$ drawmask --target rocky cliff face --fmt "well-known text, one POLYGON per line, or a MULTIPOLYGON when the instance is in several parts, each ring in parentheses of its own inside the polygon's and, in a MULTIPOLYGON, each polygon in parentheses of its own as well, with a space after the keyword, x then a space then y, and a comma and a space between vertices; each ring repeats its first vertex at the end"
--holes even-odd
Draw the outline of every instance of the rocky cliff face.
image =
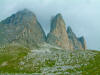
POLYGON ((19 43, 24 45, 27 46, 33 47, 33 46, 41 43, 46 42, 53 45, 59 46, 63 48, 68 50, 79 49, 84 49, 85 51, 86 47, 86 42, 84 38, 84 37, 77 38, 75 34, 73 32, 71 28, 72 27, 68 27, 67 32, 66 31, 66 25, 63 19, 61 14, 57 14, 51 21, 51 29, 49 33, 46 37, 44 32, 39 22, 38 22, 36 17, 35 14, 30 11, 26 9, 23 10, 16 13, 4 20, 0 22, 0 46, 1 44, 14 43, 19 43))
POLYGON ((44 32, 39 22, 38 22, 36 17, 35 14, 30 11, 26 9, 23 9, 25 10, 20 11, 15 14, 14 14, 6 19, 0 22, 0 43, 5 44, 3 43, 7 43, 16 42, 24 44, 29 44, 27 45, 31 44, 31 45, 39 43, 44 42, 46 41, 46 37, 44 32))
POLYGON ((51 24, 51 28, 50 32, 47 37, 47 42, 53 45, 56 45, 61 47, 65 49, 71 49, 71 45, 69 43, 68 36, 66 32, 66 25, 63 19, 61 14, 58 14, 52 19, 51 24))
POLYGON ((86 50, 87 49, 86 42, 86 41, 83 36, 79 38, 78 39, 81 43, 83 49, 86 50))
POLYGON ((70 41, 70 42, 73 46, 73 49, 77 50, 81 50, 86 49, 86 43, 84 38, 83 37, 79 38, 77 38, 77 37, 73 31, 72 30, 70 26, 67 28, 68 37, 70 41))
POLYGON ((70 26, 67 28, 68 37, 70 41, 70 42, 73 46, 74 49, 82 49, 82 46, 78 39, 72 30, 70 26))

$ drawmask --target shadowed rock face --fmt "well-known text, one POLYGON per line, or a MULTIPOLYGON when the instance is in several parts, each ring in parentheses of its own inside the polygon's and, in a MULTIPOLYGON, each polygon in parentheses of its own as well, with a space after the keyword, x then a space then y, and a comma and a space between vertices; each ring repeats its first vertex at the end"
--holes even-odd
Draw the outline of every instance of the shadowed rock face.
POLYGON ((82 46, 82 47, 85 51, 87 47, 86 45, 86 41, 83 36, 77 39, 81 42, 82 46))
POLYGON ((69 43, 68 36, 66 32, 66 27, 64 26, 66 26, 61 14, 58 14, 52 19, 51 24, 51 28, 50 32, 47 37, 47 42, 53 45, 56 45, 61 47, 65 49, 71 49, 71 45, 69 43))
POLYGON ((86 49, 86 43, 84 38, 83 37, 79 38, 77 38, 77 37, 73 31, 72 30, 70 26, 67 28, 68 37, 70 41, 70 42, 73 46, 73 49, 80 50, 86 49))
POLYGON ((19 42, 17 43, 28 44, 35 44, 39 43, 44 42, 46 41, 46 37, 44 32, 39 22, 38 22, 36 17, 35 14, 30 11, 26 9, 25 9, 21 11, 20 11, 15 14, 14 14, 1 22, 0 23, 0 43, 4 44, 4 43, 19 42))

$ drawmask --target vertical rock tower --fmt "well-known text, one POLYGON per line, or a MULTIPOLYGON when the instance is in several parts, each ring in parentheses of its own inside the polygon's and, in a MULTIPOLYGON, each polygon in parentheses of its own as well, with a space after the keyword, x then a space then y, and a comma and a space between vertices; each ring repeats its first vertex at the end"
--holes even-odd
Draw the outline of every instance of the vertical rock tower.
POLYGON ((71 49, 71 44, 70 46, 68 36, 66 30, 66 25, 63 19, 61 14, 60 13, 56 15, 51 21, 51 27, 50 32, 47 36, 47 42, 53 45, 56 45, 61 47, 65 49, 71 49))
POLYGON ((86 41, 83 36, 77 39, 81 42, 81 43, 83 50, 86 50, 87 49, 86 42, 86 41))
POLYGON ((73 49, 76 50, 85 50, 86 48, 86 42, 84 38, 84 37, 77 38, 77 37, 73 31, 72 30, 70 26, 67 28, 68 37, 70 41, 70 42, 73 46, 73 49))
POLYGON ((82 49, 82 47, 81 42, 80 42, 75 34, 72 30, 70 26, 67 28, 68 37, 70 41, 70 42, 73 46, 73 49, 82 49))

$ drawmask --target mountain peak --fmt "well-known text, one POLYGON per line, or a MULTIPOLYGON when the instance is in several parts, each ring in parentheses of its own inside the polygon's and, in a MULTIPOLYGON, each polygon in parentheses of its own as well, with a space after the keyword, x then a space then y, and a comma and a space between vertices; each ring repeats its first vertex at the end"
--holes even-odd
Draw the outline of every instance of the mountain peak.
POLYGON ((78 38, 80 42, 84 42, 85 40, 83 36, 82 36, 78 38))
POLYGON ((30 11, 30 10, 26 8, 21 11, 30 11))
POLYGON ((84 37, 82 36, 79 38, 78 39, 81 43, 84 50, 87 48, 86 45, 86 41, 84 37))
POLYGON ((23 10, 17 12, 6 19, 1 22, 4 24, 13 24, 22 23, 24 21, 28 21, 32 19, 32 18, 36 19, 36 18, 35 14, 31 11, 27 9, 23 9, 23 10))
POLYGON ((62 17, 61 13, 59 13, 55 16, 58 17, 62 17))
POLYGON ((22 13, 34 13, 28 9, 24 9, 20 11, 17 12, 22 13))
POLYGON ((68 25, 67 32, 71 33, 72 32, 72 28, 69 26, 68 25))
POLYGON ((3 36, 0 36, 0 41, 1 39, 3 44, 5 42, 7 43, 12 42, 16 42, 21 43, 25 45, 30 44, 28 45, 33 45, 34 43, 38 44, 37 43, 45 42, 46 38, 44 31, 37 19, 33 12, 29 11, 28 9, 24 9, 24 10, 19 11, 16 13, 12 15, 6 19, 0 22, 0 30, 2 34, 1 35, 3 36))
POLYGON ((68 36, 71 44, 72 44, 74 49, 82 50, 80 49, 85 50, 86 48, 86 44, 85 40, 83 36, 79 38, 78 39, 76 35, 72 30, 70 26, 67 28, 67 30, 68 36))
POLYGON ((65 28, 65 24, 66 25, 62 16, 59 12, 57 15, 52 18, 51 23, 51 31, 50 29, 51 33, 54 29, 55 31, 55 28, 62 29, 60 28, 65 28))
POLYGON ((82 36, 79 38, 84 40, 84 36, 82 36))
POLYGON ((62 19, 62 15, 60 13, 56 15, 51 21, 51 26, 50 33, 49 33, 47 38, 47 42, 53 45, 56 45, 61 47, 65 49, 71 49, 69 45, 68 35, 67 34, 66 29, 66 25, 63 18, 62 19))
POLYGON ((31 11, 27 9, 23 9, 23 10, 17 12, 16 14, 21 14, 19 15, 26 16, 24 15, 29 16, 35 16, 35 14, 31 11))
POLYGON ((56 20, 63 20, 64 21, 61 13, 58 13, 55 17, 56 20))

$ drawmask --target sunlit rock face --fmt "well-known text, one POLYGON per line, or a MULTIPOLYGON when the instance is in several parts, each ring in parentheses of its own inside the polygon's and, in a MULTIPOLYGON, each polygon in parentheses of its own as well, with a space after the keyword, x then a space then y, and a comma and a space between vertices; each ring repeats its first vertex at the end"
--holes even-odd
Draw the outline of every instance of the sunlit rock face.
POLYGON ((51 28, 50 32, 47 37, 47 42, 53 45, 56 45, 61 47, 65 49, 71 49, 71 46, 69 42, 68 36, 66 30, 66 25, 63 19, 61 14, 57 14, 56 16, 52 18, 51 24, 51 28))
POLYGON ((33 45, 39 43, 44 42, 46 41, 46 37, 44 32, 39 22, 38 22, 36 17, 34 13, 26 9, 23 10, 16 13, 4 20, 0 22, 0 43, 4 44, 5 43, 17 42, 23 44, 29 45, 29 44, 33 45))
POLYGON ((70 26, 67 28, 68 37, 70 41, 70 42, 73 46, 73 49, 78 50, 85 50, 86 48, 86 42, 84 38, 83 37, 77 38, 77 37, 73 31, 72 30, 70 26))

